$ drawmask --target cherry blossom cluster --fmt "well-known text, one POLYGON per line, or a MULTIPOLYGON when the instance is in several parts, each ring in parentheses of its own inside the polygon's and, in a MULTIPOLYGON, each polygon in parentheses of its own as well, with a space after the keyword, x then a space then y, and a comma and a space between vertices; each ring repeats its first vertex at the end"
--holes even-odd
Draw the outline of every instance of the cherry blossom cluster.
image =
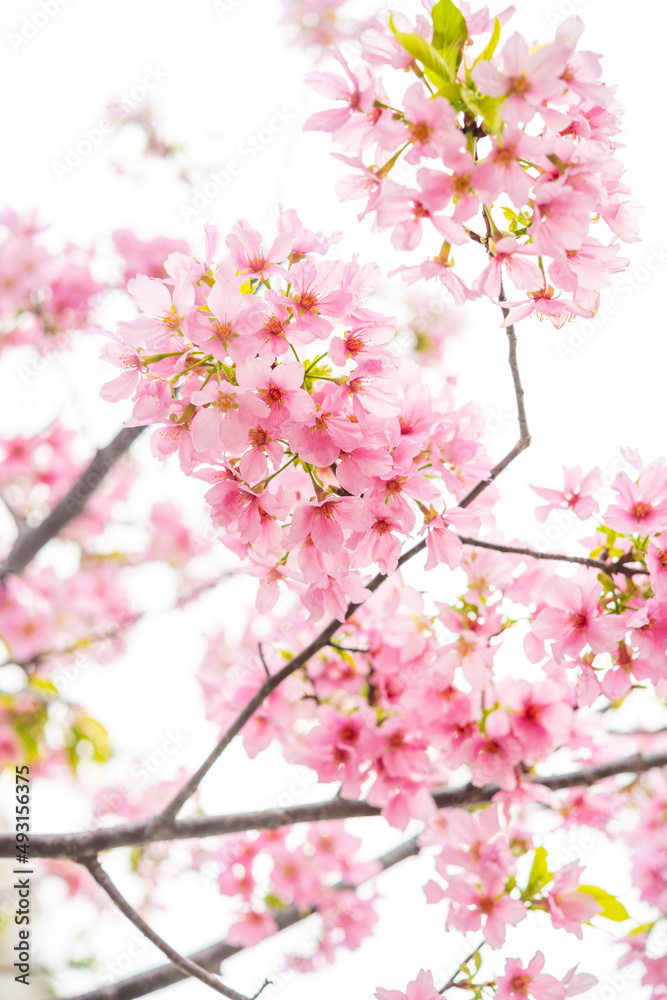
POLYGON ((229 254, 213 263, 221 237, 210 227, 205 262, 172 253, 166 263, 170 276, 162 280, 139 276, 127 285, 142 313, 136 319, 120 323, 115 338, 102 353, 122 370, 101 392, 110 401, 133 396, 133 423, 161 423, 151 442, 160 458, 177 451, 184 471, 212 483, 207 495, 214 523, 225 531, 225 543, 249 557, 248 571, 260 578, 257 608, 267 612, 275 605, 281 582, 297 592, 315 620, 328 613, 342 618, 347 603, 365 598, 360 572, 376 563, 384 574, 396 570, 403 542, 414 533, 426 535, 430 566, 443 562, 453 567, 459 561, 463 547, 451 528, 474 528, 478 519, 457 508, 456 501, 490 470, 490 461, 478 439, 482 428, 478 412, 470 406, 457 408, 446 391, 433 397, 415 365, 400 364, 386 346, 396 333, 396 323, 365 304, 377 284, 377 267, 349 261, 322 259, 336 239, 307 231, 294 212, 282 211, 274 244, 265 252, 260 234, 245 222, 237 222, 225 240, 229 254))
POLYGON ((619 243, 637 240, 636 208, 622 179, 623 169, 616 156, 621 113, 613 88, 601 81, 600 57, 578 46, 584 23, 574 16, 560 26, 553 42, 532 48, 518 32, 500 41, 512 8, 494 20, 485 7, 473 14, 465 4, 460 11, 450 0, 440 0, 412 25, 402 14, 370 26, 363 35, 361 61, 353 68, 336 52, 341 71, 311 73, 310 85, 340 106, 313 114, 305 128, 327 131, 345 152, 335 155, 355 171, 340 181, 336 190, 342 199, 366 199, 360 218, 372 216, 374 230, 390 231, 392 247, 400 251, 417 251, 425 237, 431 253, 395 269, 410 284, 422 279, 437 279, 449 290, 456 305, 482 296, 507 308, 506 324, 535 314, 560 326, 574 316, 592 316, 598 308, 600 292, 628 262, 619 255, 619 243), (477 242, 481 263, 461 249, 462 263, 454 263, 454 248, 477 242), (406 88, 401 78, 410 71, 418 78, 406 88), (511 282, 506 303, 503 282, 511 282))
POLYGON ((62 254, 52 254, 41 241, 39 235, 46 228, 37 223, 35 213, 20 217, 13 209, 4 209, 0 217, 0 349, 29 343, 41 351, 54 345, 58 348, 66 347, 72 333, 90 326, 95 299, 105 286, 94 279, 91 270, 91 253, 70 244, 62 254))

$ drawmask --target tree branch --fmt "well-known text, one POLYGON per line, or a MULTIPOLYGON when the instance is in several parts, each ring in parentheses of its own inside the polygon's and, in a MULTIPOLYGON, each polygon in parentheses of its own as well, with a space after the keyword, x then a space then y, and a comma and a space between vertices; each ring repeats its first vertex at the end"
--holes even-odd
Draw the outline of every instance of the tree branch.
POLYGON ((123 428, 107 446, 99 450, 87 467, 66 495, 39 525, 26 531, 17 538, 10 552, 0 567, 0 581, 10 575, 21 573, 41 549, 68 524, 82 513, 90 497, 111 470, 128 450, 130 446, 145 428, 135 427, 123 428))
MULTIPOLYGON (((69 1000, 134 1000, 147 994, 174 984, 187 978, 187 974, 170 964, 148 970, 108 986, 69 998, 69 1000)), ((217 971, 224 960, 245 949, 241 946, 231 945, 223 940, 190 955, 188 959, 207 971, 217 971)), ((382 870, 385 871, 406 859, 419 853, 420 849, 417 843, 417 838, 413 837, 377 858, 382 870)), ((279 932, 311 916, 317 911, 313 908, 306 910, 299 910, 293 906, 275 916, 279 932)), ((338 889, 355 889, 370 879, 366 879, 354 886, 342 882, 337 885, 338 889)))
POLYGON ((519 547, 481 540, 463 536, 458 536, 464 545, 484 548, 510 554, 524 555, 530 558, 570 562, 599 569, 608 574, 622 574, 629 577, 640 574, 648 574, 648 570, 642 567, 634 569, 622 562, 608 563, 601 560, 584 557, 541 552, 525 547, 519 547))
MULTIPOLYGON (((276 829, 298 823, 381 816, 381 810, 365 801, 348 800, 337 797, 324 802, 244 813, 213 816, 200 816, 172 821, 168 829, 156 836, 153 818, 99 830, 60 834, 30 834, 30 853, 32 857, 57 858, 73 861, 85 860, 90 854, 122 847, 142 845, 164 840, 198 839, 260 829, 276 829)), ((636 754, 552 776, 524 776, 523 782, 541 785, 553 791, 574 787, 589 786, 612 776, 628 773, 642 773, 656 767, 667 767, 667 750, 648 755, 636 754)), ((439 809, 479 804, 490 801, 501 790, 497 784, 478 786, 469 783, 460 787, 433 792, 433 799, 439 809)), ((15 835, 5 834, 0 837, 0 858, 14 857, 15 852, 15 835)))
POLYGON ((226 986, 216 977, 192 960, 179 954, 151 928, 121 894, 99 863, 97 857, 88 857, 83 863, 98 884, 120 910, 141 933, 166 955, 172 964, 187 977, 194 977, 231 1000, 249 1000, 249 998, 226 986))

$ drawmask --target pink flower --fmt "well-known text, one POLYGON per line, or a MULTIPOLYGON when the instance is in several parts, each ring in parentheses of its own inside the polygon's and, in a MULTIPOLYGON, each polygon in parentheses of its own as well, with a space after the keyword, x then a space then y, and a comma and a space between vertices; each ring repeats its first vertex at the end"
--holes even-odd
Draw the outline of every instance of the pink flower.
POLYGON ((314 622, 319 620, 326 613, 340 622, 346 621, 348 604, 360 604, 367 600, 371 593, 361 583, 360 575, 356 572, 341 573, 337 571, 336 576, 324 573, 304 590, 302 597, 303 605, 312 613, 309 621, 314 622))
POLYGON ((526 42, 518 33, 514 33, 504 45, 500 58, 492 61, 480 61, 474 68, 471 75, 480 92, 495 97, 507 96, 503 106, 503 118, 512 124, 529 123, 542 103, 560 94, 564 90, 560 77, 564 70, 571 50, 556 42, 530 50, 526 42), (502 70, 495 65, 499 62, 502 70))
POLYGON ((454 507, 440 514, 426 514, 425 519, 426 544, 428 553, 425 569, 429 570, 442 563, 453 569, 460 563, 463 550, 463 544, 455 532, 475 530, 479 523, 479 518, 460 508, 454 507))
POLYGON ((507 925, 515 926, 525 918, 527 914, 523 903, 505 894, 504 880, 493 876, 482 886, 474 886, 462 879, 451 882, 444 895, 454 901, 447 920, 447 928, 453 927, 462 931, 478 930, 484 918, 485 923, 483 934, 488 945, 494 949, 501 947, 505 939, 507 925))
POLYGON ((597 466, 584 476, 581 467, 568 468, 563 465, 564 479, 564 485, 562 491, 534 486, 530 486, 539 496, 549 502, 545 505, 535 509, 535 517, 544 524, 552 510, 559 508, 571 509, 580 520, 585 520, 599 509, 594 493, 602 486, 602 474, 597 466))
POLYGON ((559 663, 565 655, 576 658, 587 644, 595 653, 613 651, 624 634, 626 626, 623 619, 617 615, 602 615, 598 608, 598 601, 602 594, 602 588, 598 581, 580 585, 560 577, 555 577, 544 586, 544 600, 550 605, 539 612, 532 624, 532 629, 537 638, 553 640, 552 652, 555 660, 559 663))
POLYGON ((310 258, 293 265, 289 273, 291 286, 290 299, 295 304, 296 312, 294 323, 296 330, 306 332, 309 340, 313 338, 326 339, 333 330, 333 326, 322 314, 333 317, 341 317, 349 311, 353 302, 352 295, 348 292, 339 290, 343 269, 341 262, 329 262, 317 264, 310 258))
POLYGON ((273 369, 257 357, 238 366, 236 374, 238 385, 242 388, 254 389, 269 408, 270 418, 270 426, 280 425, 288 416, 297 421, 305 419, 315 412, 315 403, 306 391, 301 388, 304 378, 304 368, 302 364, 295 362, 279 364, 273 369))
POLYGON ((374 994, 377 1000, 440 1000, 440 995, 434 985, 432 973, 421 969, 416 978, 407 985, 405 992, 382 988, 378 988, 374 994))
POLYGON ((433 99, 425 93, 421 83, 414 83, 408 88, 403 98, 403 105, 408 133, 413 145, 404 159, 409 163, 418 164, 422 158, 437 156, 444 143, 453 144, 461 140, 456 128, 456 116, 452 107, 447 100, 433 99))
POLYGON ((540 320, 549 319, 558 330, 574 315, 590 318, 593 314, 591 310, 579 305, 572 300, 562 299, 555 295, 555 291, 552 286, 548 285, 537 292, 529 291, 527 300, 520 302, 509 301, 501 304, 508 310, 508 314, 501 326, 506 327, 534 314, 540 320))
POLYGON ((496 1000, 520 1000, 531 997, 537 1000, 564 1000, 566 995, 565 988, 553 976, 541 973, 545 960, 543 955, 539 950, 526 968, 518 959, 508 959, 505 968, 505 974, 496 980, 497 993, 496 1000))
POLYGON ((412 250, 418 246, 422 237, 422 220, 429 220, 441 236, 452 242, 461 242, 461 229, 451 218, 434 214, 424 202, 420 191, 403 187, 387 179, 383 185, 381 195, 374 203, 377 216, 374 228, 381 231, 393 227, 391 238, 392 246, 399 250, 412 250))
POLYGON ((331 706, 325 704, 319 707, 317 717, 319 725, 307 735, 304 751, 301 755, 302 761, 317 771, 320 780, 326 782, 341 781, 341 795, 350 799, 357 799, 360 793, 362 779, 369 767, 368 757, 365 748, 367 734, 375 727, 371 711, 361 709, 349 715, 343 715, 331 706))
POLYGON ((472 774, 473 783, 480 786, 496 781, 503 789, 512 789, 516 787, 516 766, 521 758, 521 746, 518 740, 511 734, 509 717, 503 709, 495 709, 486 717, 484 734, 480 733, 472 739, 470 746, 470 756, 468 761, 472 774))
POLYGON ((501 135, 492 139, 492 151, 475 169, 475 187, 481 198, 488 204, 492 204, 501 193, 507 192, 514 203, 515 208, 520 209, 528 200, 530 190, 534 183, 534 179, 518 162, 520 158, 531 160, 537 159, 542 151, 542 142, 535 137, 527 135, 518 129, 507 126, 501 135))
POLYGON ((661 600, 667 599, 667 532, 664 532, 650 542, 646 557, 646 564, 650 574, 651 586, 656 597, 661 600))
POLYGON ((212 509, 213 523, 228 527, 235 525, 240 542, 262 546, 266 550, 274 548, 280 542, 280 530, 275 518, 285 516, 290 507, 290 498, 265 491, 258 495, 250 488, 232 479, 225 479, 213 486, 205 496, 212 509))
POLYGON ((248 449, 240 460, 239 471, 242 477, 248 482, 256 483, 267 473, 267 456, 274 468, 278 468, 284 453, 283 445, 274 439, 260 424, 249 429, 247 439, 248 449))
POLYGON ((609 507, 605 515, 605 523, 620 533, 638 533, 642 535, 655 534, 667 529, 667 469, 663 459, 658 459, 643 469, 637 484, 633 483, 625 472, 620 472, 612 485, 616 492, 620 502, 609 507))
POLYGON ((205 387, 192 393, 191 401, 200 408, 193 418, 191 424, 193 444, 196 450, 202 452, 222 446, 225 450, 235 453, 245 442, 251 425, 259 418, 266 418, 269 412, 267 405, 252 392, 244 391, 226 380, 218 382, 216 378, 212 378, 205 387))
POLYGON ((510 279, 517 288, 534 290, 542 288, 544 281, 543 275, 537 264, 529 260, 522 259, 522 255, 534 253, 530 246, 523 247, 512 237, 502 237, 496 241, 492 241, 491 246, 493 255, 491 261, 477 279, 474 288, 490 298, 496 298, 500 295, 503 266, 510 279))
POLYGON ((355 565, 362 567, 374 562, 378 564, 380 572, 390 574, 396 570, 401 551, 401 542, 395 533, 407 534, 413 524, 395 511, 390 511, 386 504, 376 501, 364 506, 372 521, 367 530, 355 533, 350 537, 349 544, 352 549, 355 565))
POLYGON ((289 440, 291 449, 301 459, 318 467, 330 466, 337 460, 341 451, 349 451, 362 442, 362 433, 360 428, 349 420, 347 416, 337 410, 330 401, 324 398, 321 404, 317 403, 317 412, 299 422, 288 425, 284 432, 289 440))
POLYGON ((122 369, 121 374, 103 385, 99 394, 108 402, 114 402, 130 397, 135 391, 144 367, 145 363, 140 354, 133 348, 119 342, 112 342, 103 346, 100 355, 102 359, 111 363, 122 369))
POLYGON ((588 973, 576 973, 577 966, 573 966, 562 979, 562 983, 565 989, 565 993, 566 997, 577 995, 585 992, 591 989, 598 983, 598 979, 594 976, 588 973))
POLYGON ((139 336, 150 337, 158 337, 155 347, 159 348, 162 343, 169 344, 169 336, 179 330, 193 310, 194 304, 194 289, 185 274, 175 284, 172 295, 164 282, 144 275, 139 275, 128 282, 128 289, 142 314, 134 320, 118 323, 118 331, 127 339, 139 336))
POLYGON ((251 295, 241 295, 235 282, 220 277, 213 286, 206 301, 210 313, 209 317, 201 313, 197 313, 197 324, 191 323, 189 329, 194 343, 204 348, 218 360, 223 361, 229 356, 234 362, 242 362, 255 355, 261 341, 258 332, 259 320, 263 313, 261 304, 251 295))
POLYGON ((633 630, 631 636, 633 646, 637 646, 641 656, 647 658, 653 666, 664 671, 667 664, 667 601, 656 599, 649 599, 643 608, 631 615, 627 622, 628 627, 633 630))
POLYGON ((291 528, 286 541, 289 546, 297 546, 309 538, 321 552, 334 554, 344 548, 344 530, 359 530, 366 527, 368 519, 361 501, 357 498, 343 498, 327 495, 322 500, 297 506, 294 512, 291 528))
MULTIPOLYGON (((418 173, 418 180, 422 193, 422 199, 425 206, 432 212, 438 211, 447 207, 453 198, 456 202, 451 218, 454 223, 463 223, 479 210, 479 201, 475 193, 475 163, 469 152, 445 148, 441 153, 441 159, 445 166, 452 170, 451 174, 429 168, 422 168, 418 173)), ((458 239, 450 239, 449 242, 462 242, 460 235, 458 239)))
POLYGON ((291 250, 291 240, 289 234, 281 233, 276 239, 266 255, 263 250, 261 234, 243 220, 238 220, 233 226, 225 241, 232 254, 232 259, 238 271, 245 277, 249 275, 257 275, 263 279, 277 271, 280 263, 286 260, 291 250))
POLYGON ((580 892, 578 888, 582 869, 578 861, 574 861, 564 867, 554 875, 552 887, 547 897, 548 910, 554 927, 558 929, 564 929, 580 938, 582 937, 581 924, 587 922, 596 914, 600 912, 602 908, 595 898, 585 892, 580 892))
POLYGON ((503 695, 503 703, 513 711, 510 717, 510 723, 513 734, 519 741, 522 747, 522 755, 525 763, 532 763, 544 758, 565 743, 569 734, 569 726, 572 713, 570 708, 563 700, 563 690, 558 684, 550 680, 535 684, 520 680, 513 683, 503 695))
POLYGON ((246 909, 242 914, 240 919, 231 926, 226 936, 227 941, 232 945, 242 947, 252 947, 264 939, 276 933, 278 928, 275 920, 267 910, 259 912, 252 909, 246 909))
POLYGON ((392 467, 392 459, 385 449, 361 446, 349 451, 341 451, 339 463, 336 468, 336 477, 340 485, 352 494, 359 495, 370 486, 375 478, 389 475, 392 467))

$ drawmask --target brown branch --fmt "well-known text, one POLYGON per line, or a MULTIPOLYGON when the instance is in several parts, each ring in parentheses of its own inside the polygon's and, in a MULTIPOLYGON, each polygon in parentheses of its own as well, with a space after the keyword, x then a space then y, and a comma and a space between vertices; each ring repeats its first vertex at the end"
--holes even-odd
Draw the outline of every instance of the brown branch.
MULTIPOLYGON (((350 800, 337 797, 324 802, 244 813, 213 816, 199 816, 173 821, 168 829, 156 835, 153 818, 93 831, 59 834, 30 834, 30 853, 32 857, 59 858, 74 861, 84 860, 90 854, 122 847, 142 845, 164 840, 198 839, 260 829, 276 829, 298 823, 381 816, 381 810, 365 801, 350 800)), ((546 776, 527 775, 521 779, 526 783, 535 783, 555 791, 573 787, 589 786, 609 777, 629 773, 642 773, 653 768, 667 767, 667 750, 648 755, 635 754, 561 774, 546 776)), ((460 787, 433 792, 433 799, 438 809, 480 804, 490 801, 501 790, 497 784, 478 786, 469 783, 460 787)), ((0 838, 0 858, 14 857, 15 852, 15 837, 11 834, 2 834, 0 838)))
POLYGON ((267 678, 263 684, 230 726, 201 766, 197 769, 160 814, 153 821, 153 832, 159 836, 164 831, 168 831, 182 806, 196 790, 205 776, 232 740, 260 707, 268 695, 280 685, 284 679, 306 664, 313 655, 327 645, 341 624, 334 619, 302 652, 288 662, 281 670, 267 678))
POLYGON ((17 538, 10 552, 0 567, 0 581, 12 574, 18 574, 22 572, 42 548, 68 524, 83 512, 90 497, 144 429, 144 426, 123 428, 116 436, 109 445, 99 450, 64 498, 60 501, 40 524, 26 531, 17 538))
MULTIPOLYGON (((437 991, 441 995, 458 984, 458 976, 461 971, 462 967, 467 965, 481 949, 485 943, 484 937, 462 962, 456 971, 444 986, 437 991)), ((464 981, 468 983, 469 979, 464 981)))
POLYGON ((117 888, 99 863, 97 857, 91 857, 82 862, 99 885, 119 909, 142 934, 157 947, 184 976, 196 978, 217 992, 233 1000, 249 1000, 245 995, 225 986, 218 978, 189 958, 181 955, 153 930, 127 901, 117 888))
POLYGON ((464 545, 489 549, 504 553, 522 555, 536 559, 563 561, 587 566, 601 570, 609 575, 616 574, 622 574, 629 577, 640 574, 648 574, 648 570, 641 568, 634 569, 623 563, 617 562, 609 563, 596 559, 578 556, 541 552, 525 547, 519 547, 481 540, 463 536, 458 536, 464 545))
MULTIPOLYGON (((174 984, 187 978, 187 974, 170 963, 138 974, 118 982, 68 999, 71 1000, 134 1000, 147 994, 174 984)), ((207 971, 217 971, 223 961, 245 949, 241 946, 231 945, 223 940, 190 955, 188 959, 207 971)), ((412 838, 376 859, 384 871, 410 857, 418 854, 420 849, 417 843, 417 837, 412 838)), ((291 907, 274 916, 279 932, 311 916, 317 911, 313 908, 305 910, 291 907)), ((355 889, 370 879, 366 879, 354 886, 342 882, 337 885, 339 889, 355 889)))

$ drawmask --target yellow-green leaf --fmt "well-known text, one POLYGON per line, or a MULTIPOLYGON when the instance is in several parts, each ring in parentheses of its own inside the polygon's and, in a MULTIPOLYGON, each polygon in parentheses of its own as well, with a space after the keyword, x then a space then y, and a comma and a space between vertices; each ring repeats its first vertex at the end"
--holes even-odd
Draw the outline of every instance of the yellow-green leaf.
POLYGON ((495 20, 494 29, 490 41, 474 62, 473 66, 482 61, 489 61, 494 55, 500 36, 501 27, 499 19, 497 17, 495 20))
POLYGON ((452 80, 456 78, 461 60, 463 48, 468 38, 468 30, 464 16, 451 0, 438 0, 432 10, 432 15, 434 27, 433 40, 433 45, 436 50, 441 52, 452 80))
POLYGON ((600 905, 602 909, 599 915, 611 920, 621 922, 630 918, 624 906, 613 896, 604 890, 596 886, 582 884, 578 887, 578 891, 592 896, 600 905))
POLYGON ((527 886, 521 896, 526 899, 531 899, 541 890, 543 886, 550 882, 553 876, 548 868, 547 861, 547 851, 542 847, 535 849, 535 855, 531 869, 527 886))
POLYGON ((433 45, 422 36, 416 33, 406 33, 398 31, 394 26, 392 17, 390 16, 389 24, 392 31, 399 44, 415 59, 422 63, 426 75, 439 87, 453 79, 453 75, 444 59, 433 45))

